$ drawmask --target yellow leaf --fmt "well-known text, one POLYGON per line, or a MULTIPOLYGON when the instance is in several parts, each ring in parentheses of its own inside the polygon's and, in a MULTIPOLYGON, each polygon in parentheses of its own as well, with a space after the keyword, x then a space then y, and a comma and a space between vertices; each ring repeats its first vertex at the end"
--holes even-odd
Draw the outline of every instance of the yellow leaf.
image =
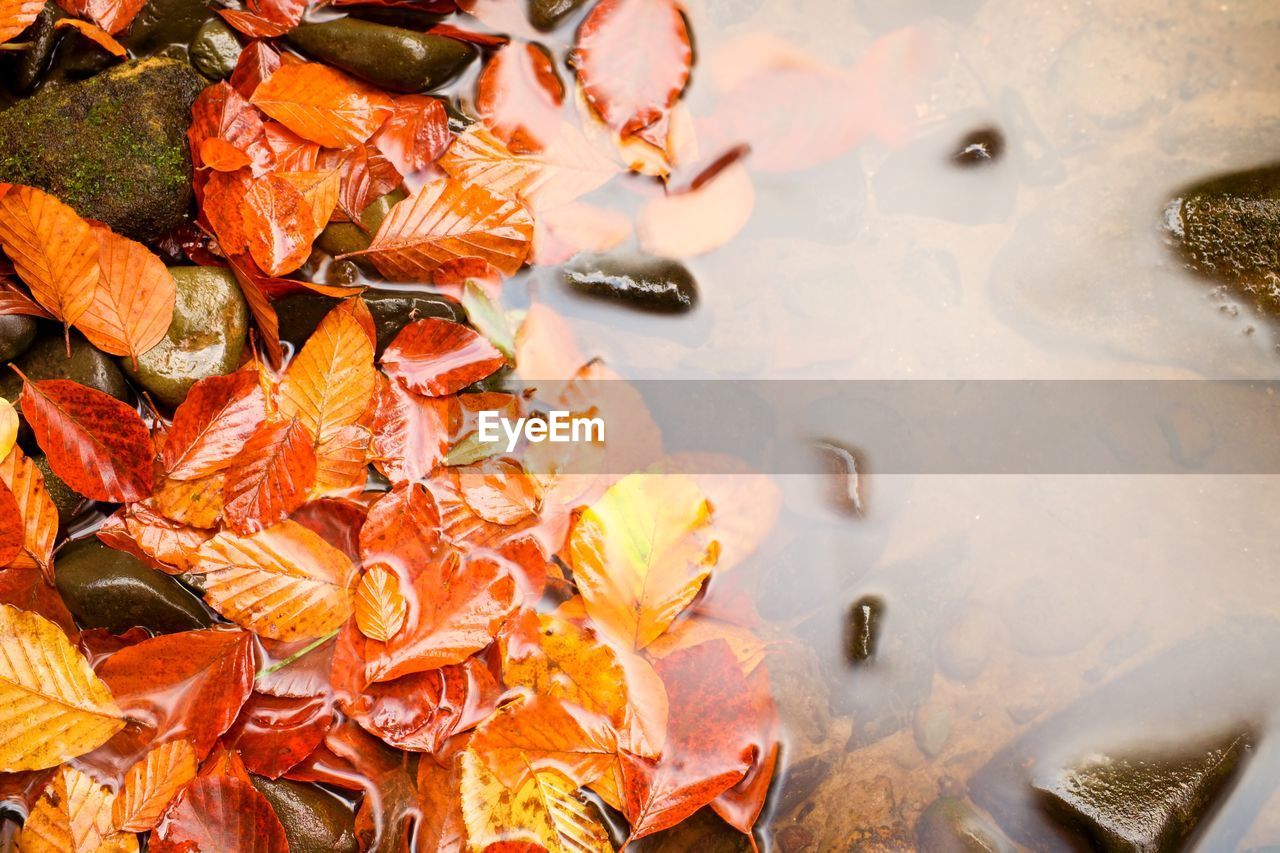
POLYGON ((318 638, 338 629, 352 613, 351 588, 353 581, 353 567, 349 558, 314 532, 293 521, 287 520, 246 537, 224 530, 200 547, 194 556, 192 572, 205 574, 204 587, 208 603, 226 618, 263 637, 288 641, 318 638))
POLYGON ((112 812, 115 795, 88 775, 67 765, 60 769, 51 780, 23 826, 18 841, 19 853, 136 853, 139 849, 136 835, 114 832, 112 828, 112 812))
POLYGON ((19 425, 19 420, 15 407, 6 399, 0 396, 0 458, 6 457, 15 446, 19 425))
POLYGON ((32 460, 24 455, 19 447, 14 446, 0 463, 0 478, 13 494, 18 504, 23 521, 24 535, 23 551, 9 564, 10 568, 39 568, 49 575, 52 565, 52 552, 59 525, 57 509, 47 491, 42 473, 32 460))
POLYGON ((531 767, 537 770, 553 768, 566 773, 578 784, 589 784, 605 772, 616 760, 618 745, 616 735, 603 718, 583 711, 575 711, 561 700, 543 696, 534 696, 502 706, 477 729, 471 745, 506 786, 516 786, 531 767))
POLYGON ((339 304, 323 319, 297 356, 290 364, 281 383, 278 396, 279 412, 284 419, 297 417, 316 439, 317 446, 328 443, 340 429, 356 423, 362 415, 374 390, 375 376, 373 344, 357 312, 365 310, 358 298, 339 304))
POLYGON ((0 733, 0 772, 45 769, 96 749, 124 726, 123 717, 105 684, 98 678, 86 660, 56 625, 39 615, 0 604, 0 733))
POLYGON ((28 285, 35 300, 66 325, 75 323, 92 302, 99 275, 99 246, 91 228, 73 209, 47 193, 28 186, 15 186, 0 197, 0 245, 9 257, 18 275, 28 285))
POLYGON ((385 643, 399 632, 404 623, 407 610, 407 603, 395 574, 380 565, 373 565, 362 577, 356 593, 355 616, 358 629, 368 638, 385 643))
POLYGON ((694 599, 715 563, 718 546, 700 535, 711 521, 710 506, 694 482, 686 476, 674 474, 632 474, 615 484, 581 516, 570 536, 569 551, 575 577, 591 619, 603 631, 634 648, 643 649, 659 637, 694 599))
POLYGON ((469 750, 462 754, 461 803, 469 850, 480 851, 497 842, 526 842, 540 845, 549 853, 582 853, 586 851, 613 852, 607 832, 588 812, 586 804, 577 797, 576 785, 556 769, 530 770, 520 785, 513 789, 506 787, 473 751, 469 750))
POLYGON ((77 328, 98 348, 115 355, 128 356, 135 360, 156 345, 166 334, 172 321, 176 297, 176 284, 162 261, 143 245, 116 234, 104 226, 94 226, 93 232, 98 242, 100 276, 88 307, 76 322, 77 328))
POLYGON ((150 751, 128 771, 112 809, 112 824, 117 830, 127 832, 147 832, 155 827, 163 811, 186 784, 196 777, 197 759, 194 749, 188 741, 178 739, 150 751))
POLYGON ((216 527, 224 507, 223 493, 225 482, 225 472, 217 472, 194 480, 177 480, 165 476, 162 471, 157 470, 153 498, 156 508, 165 516, 175 521, 208 530, 216 527))
POLYGON ((522 615, 521 621, 504 639, 503 680, 510 687, 525 686, 538 694, 562 699, 607 717, 616 727, 622 724, 628 696, 625 674, 613 651, 594 637, 594 633, 550 614, 529 614, 522 615))

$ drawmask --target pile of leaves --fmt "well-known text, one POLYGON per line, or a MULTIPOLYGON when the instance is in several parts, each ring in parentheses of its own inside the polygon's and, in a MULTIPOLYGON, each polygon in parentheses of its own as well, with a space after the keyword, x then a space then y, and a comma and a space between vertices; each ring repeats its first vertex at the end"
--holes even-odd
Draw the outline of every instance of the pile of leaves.
MULTIPOLYGON (((598 379, 608 372, 570 354, 563 327, 535 309, 516 334, 495 303, 501 282, 524 266, 614 245, 631 231, 578 200, 621 173, 668 177, 687 138, 678 103, 693 61, 687 22, 672 0, 601 0, 585 17, 573 49, 579 122, 564 118, 566 91, 546 53, 529 43, 448 27, 492 52, 476 87, 479 121, 455 134, 443 101, 427 95, 390 95, 271 42, 301 21, 305 3, 263 0, 221 14, 252 39, 229 81, 208 86, 195 105, 189 139, 197 170, 198 226, 171 237, 194 263, 231 268, 256 319, 258 348, 236 372, 199 381, 173 413, 127 404, 70 380, 23 381, 20 412, 53 471, 75 491, 106 506, 98 540, 188 584, 221 619, 213 629, 155 636, 142 625, 122 635, 78 628, 53 586, 59 521, 40 471, 17 440, 18 413, 0 403, 0 746, 3 793, 31 808, 19 842, 26 851, 138 851, 141 832, 152 851, 286 851, 284 828, 252 777, 321 783, 359 796, 356 831, 362 850, 612 850, 607 824, 621 816, 631 840, 667 829, 707 806, 749 837, 763 807, 777 758, 776 721, 764 660, 767 645, 706 598, 710 582, 749 552, 753 521, 733 516, 753 499, 712 496, 714 485, 670 468, 621 476, 568 476, 479 445, 474 434, 477 411, 524 417, 537 406, 531 394, 476 389, 501 371, 598 379), (310 282, 302 272, 317 236, 331 222, 355 222, 374 199, 407 188, 362 253, 385 280, 428 284, 463 297, 472 325, 425 317, 410 321, 381 353, 360 288, 310 282), (273 300, 304 290, 340 299, 296 354, 283 350, 273 300)), ((31 314, 74 326, 102 351, 137 359, 166 333, 175 289, 159 257, 34 188, 0 185, 0 245, 12 266, 0 267, 0 312, 31 314)), ((128 25, 141 3, 96 1, 67 10, 108 38, 128 25)), ((0 0, 0 40, 16 36, 40 4, 0 0)))

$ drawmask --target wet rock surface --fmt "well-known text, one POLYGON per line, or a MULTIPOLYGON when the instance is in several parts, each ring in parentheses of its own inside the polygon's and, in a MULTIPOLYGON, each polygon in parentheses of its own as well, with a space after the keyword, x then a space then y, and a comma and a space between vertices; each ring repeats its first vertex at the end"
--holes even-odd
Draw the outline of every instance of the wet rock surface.
POLYGON ((846 627, 845 652, 847 660, 852 664, 856 665, 866 662, 875 656, 878 646, 881 624, 885 610, 885 602, 877 596, 865 596, 854 603, 851 609, 846 627))
POLYGON ((240 364, 248 328, 248 311, 234 276, 226 269, 210 267, 174 267, 169 270, 175 281, 177 293, 173 319, 166 335, 156 346, 139 357, 136 370, 129 359, 122 359, 121 364, 130 376, 159 400, 171 406, 181 404, 191 386, 198 380, 231 372, 240 364))
POLYGON ((209 627, 214 621, 201 602, 175 579, 146 565, 130 554, 109 548, 94 539, 85 539, 69 544, 57 553, 55 564, 56 585, 68 608, 84 627, 107 629, 113 633, 122 633, 132 627, 142 626, 161 633, 172 633, 209 627))
POLYGON ((673 260, 641 256, 588 256, 576 260, 564 270, 565 281, 573 291, 593 298, 617 302, 639 310, 661 313, 684 313, 692 310, 699 300, 696 281, 687 267, 673 260))
POLYGON ((188 51, 191 63, 202 75, 214 80, 229 77, 234 70, 242 47, 234 31, 219 19, 211 19, 200 26, 190 44, 188 51))
POLYGON ((956 797, 942 797, 929 806, 922 815, 917 825, 917 836, 918 848, 925 853, 1012 853, 1014 847, 989 820, 980 814, 970 803, 956 797))
MULTIPOLYGON (((47 2, 36 21, 22 35, 20 39, 32 45, 29 49, 7 60, 13 66, 6 71, 11 75, 10 85, 16 93, 26 94, 33 90, 48 66, 59 37, 53 28, 59 12, 54 2, 47 2)), ((0 69, 5 69, 4 65, 0 63, 0 69)))
POLYGON ((337 797, 315 785, 300 783, 287 780, 272 780, 255 776, 251 781, 270 803, 284 827, 289 846, 289 853, 356 853, 358 848, 354 828, 354 814, 350 806, 337 797))
POLYGON ((0 362, 8 362, 25 352, 34 340, 37 332, 38 325, 34 318, 28 316, 12 315, 0 315, 0 362))
MULTIPOLYGON (((42 336, 14 363, 32 381, 68 379, 103 392, 119 400, 127 401, 129 390, 123 375, 112 358, 102 353, 77 334, 71 334, 70 355, 62 332, 42 336)), ((5 375, 0 375, 0 394, 16 405, 22 388, 22 380, 11 371, 5 371, 5 375)))
POLYGON ((1238 768, 1248 748, 1248 735, 1230 732, 1224 737, 1189 747, 1179 744, 1173 751, 1132 755, 1093 754, 1063 768, 1042 769, 1033 780, 1033 787, 1042 795, 1046 809, 1065 825, 1082 832, 1096 846, 1111 853, 1144 853, 1180 849, 1184 841, 1189 838, 1238 768))
MULTIPOLYGON (((323 251, 335 256, 362 251, 370 245, 372 238, 393 206, 408 197, 402 190, 396 190, 373 201, 361 212, 360 225, 348 222, 329 223, 316 239, 316 246, 323 251)), ((376 274, 376 269, 366 258, 358 257, 349 260, 371 274, 376 274)), ((349 262, 345 260, 337 263, 349 262)))
POLYGON ((40 471, 44 479, 44 485, 58 513, 60 527, 65 528, 87 504, 87 499, 68 486, 51 468, 46 457, 42 453, 31 457, 33 462, 40 471))
POLYGON ((999 130, 993 127, 986 127, 971 132, 961 139, 951 159, 953 163, 963 168, 971 168, 990 164, 999 160, 1004 154, 1006 144, 1004 136, 999 130))
POLYGON ((185 221, 192 199, 192 170, 185 133, 190 120, 190 108, 204 81, 185 63, 157 58, 124 63, 85 81, 47 87, 0 114, 0 181, 28 184, 44 189, 75 208, 81 216, 103 221, 121 234, 143 241, 153 239, 185 221))
POLYGON ((351 18, 344 18, 320 23, 307 23, 298 27, 286 37, 290 45, 315 58, 331 64, 380 87, 399 92, 422 92, 440 87, 453 79, 478 56, 477 50, 467 43, 448 38, 351 18))
MULTIPOLYGON (((427 317, 435 317, 461 323, 466 322, 466 315, 459 303, 446 297, 433 294, 418 294, 391 290, 369 289, 361 294, 374 321, 378 355, 386 348, 404 326, 415 320, 427 317)), ((311 293, 290 295, 276 302, 280 323, 281 338, 297 347, 302 345, 327 313, 338 303, 338 299, 311 293)))
POLYGON ((586 4, 586 0, 528 0, 528 17, 533 26, 543 32, 548 32, 556 28, 575 12, 586 4))
POLYGON ((186 56, 187 46, 192 40, 203 23, 217 18, 211 5, 202 0, 148 0, 123 37, 122 43, 135 54, 162 52, 166 55, 181 58, 186 56))

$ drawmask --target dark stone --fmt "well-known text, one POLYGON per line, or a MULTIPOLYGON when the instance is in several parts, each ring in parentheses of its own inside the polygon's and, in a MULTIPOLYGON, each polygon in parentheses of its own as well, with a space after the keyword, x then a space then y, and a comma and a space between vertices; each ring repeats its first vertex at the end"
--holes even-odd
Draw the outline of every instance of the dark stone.
POLYGON ((1280 315, 1280 293, 1273 283, 1280 274, 1280 164, 1216 178, 1188 188, 1170 206, 1166 214, 1166 225, 1187 263, 1200 273, 1230 285, 1245 298, 1253 300, 1259 310, 1274 317, 1280 315))
POLYGON ((253 775, 251 781, 270 803, 284 828, 289 847, 289 853, 357 853, 358 848, 354 826, 354 812, 346 802, 318 786, 283 779, 273 780, 253 775))
POLYGON ((917 824, 917 837, 919 849, 925 853, 1012 853, 1014 847, 989 820, 981 815, 966 801, 950 797, 943 797, 931 804, 922 814, 917 824))
POLYGON ((969 168, 987 165, 1000 160, 1005 150, 1005 138, 997 128, 987 127, 969 133, 960 142, 951 159, 957 166, 969 168))
POLYGON ((619 302, 640 310, 663 313, 683 313, 693 310, 698 299, 696 282, 691 272, 683 265, 673 260, 641 256, 611 256, 589 256, 578 259, 564 270, 565 280, 572 289, 587 296, 619 302))
MULTIPOLYGON (((414 320, 426 317, 437 317, 460 323, 466 323, 465 312, 456 301, 440 295, 389 290, 369 289, 361 294, 373 317, 377 338, 377 353, 381 353, 403 327, 414 320)), ((285 297, 276 303, 280 324, 281 339, 301 348, 323 318, 340 300, 314 293, 303 293, 285 297)))
POLYGON ((45 487, 58 513, 60 527, 65 528, 88 503, 88 499, 72 489, 50 468, 47 458, 41 453, 31 457, 32 461, 43 475, 45 487))
POLYGON ((159 58, 124 63, 83 82, 48 86, 0 114, 0 181, 33 185, 55 195, 85 217, 103 221, 119 233, 144 241, 154 239, 185 221, 192 201, 192 169, 185 133, 190 121, 190 109, 204 82, 187 64, 159 58))
POLYGON ((139 357, 136 370, 129 358, 122 358, 121 363, 127 373, 159 400, 171 406, 181 404, 192 384, 202 379, 231 372, 239 366, 248 330, 248 311, 234 276, 227 269, 212 267, 174 267, 169 270, 175 281, 177 293, 173 319, 166 335, 157 345, 139 357))
POLYGON ((528 18, 535 28, 545 33, 555 29, 571 15, 585 4, 586 0, 528 0, 528 18))
MULTIPOLYGON (((330 223, 317 238, 316 247, 334 256, 362 251, 370 245, 372 238, 393 206, 408 197, 402 190, 396 190, 373 201, 361 213, 359 225, 348 222, 330 223)), ((349 260, 371 275, 377 275, 377 269, 365 257, 357 257, 349 260)))
POLYGON ((203 23, 217 17, 209 3, 204 0, 148 0, 122 39, 122 43, 136 55, 161 53, 178 58, 186 57, 187 46, 193 39, 203 23))
POLYGON ((858 600, 851 608, 846 630, 846 659, 855 665, 863 663, 874 657, 877 650, 882 618, 885 610, 884 601, 876 596, 867 596, 858 600))
POLYGON ((7 363, 25 352, 35 339, 38 326, 34 318, 24 315, 9 314, 0 316, 0 362, 7 363))
POLYGON ((242 47, 236 33, 219 18, 212 18, 200 26, 190 44, 188 50, 191 63, 202 74, 212 80, 219 80, 229 77, 235 69, 242 47))
POLYGON ((89 628, 104 628, 118 635, 137 625, 159 633, 172 633, 209 627, 215 622, 200 600, 173 578, 146 565, 131 554, 109 548, 95 539, 83 539, 69 544, 56 553, 55 560, 55 583, 66 605, 82 626, 89 628))
MULTIPOLYGON (((31 380, 69 379, 103 392, 122 401, 127 401, 129 390, 124 378, 113 359, 98 350, 77 334, 71 335, 71 353, 68 358, 64 335, 60 333, 42 336, 14 363, 31 380)), ((17 406, 23 382, 15 373, 6 370, 0 377, 0 394, 17 406)))
POLYGON ((293 30, 286 38, 290 45, 312 56, 383 88, 399 92, 420 92, 435 89, 453 80, 479 55, 474 46, 458 40, 351 18, 342 18, 320 23, 305 23, 293 30))
POLYGON ((61 36, 54 28, 54 23, 61 14, 54 2, 47 2, 36 21, 14 41, 28 42, 32 46, 13 59, 15 64, 12 81, 13 92, 23 94, 32 91, 41 80, 49 67, 54 49, 61 36))
POLYGON ((1112 853, 1149 853, 1181 849, 1224 787, 1232 779, 1249 745, 1248 735, 1233 732, 1203 744, 1177 747, 1174 751, 1126 755, 1092 754, 1065 768, 1041 767, 1031 782, 1044 800, 1045 807, 1056 819, 1086 835, 1097 848, 1112 853))

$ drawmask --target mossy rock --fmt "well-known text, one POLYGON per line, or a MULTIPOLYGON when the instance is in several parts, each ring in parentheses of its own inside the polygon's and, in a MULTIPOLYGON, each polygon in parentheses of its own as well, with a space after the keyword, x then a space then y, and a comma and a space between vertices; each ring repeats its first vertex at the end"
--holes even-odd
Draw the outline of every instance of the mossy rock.
POLYGON ((48 86, 0 114, 0 181, 32 185, 44 189, 76 209, 84 217, 101 220, 121 234, 144 241, 158 237, 186 220, 192 201, 192 168, 185 135, 193 102, 203 86, 202 78, 186 63, 164 59, 148 59, 125 63, 82 82, 48 86))

